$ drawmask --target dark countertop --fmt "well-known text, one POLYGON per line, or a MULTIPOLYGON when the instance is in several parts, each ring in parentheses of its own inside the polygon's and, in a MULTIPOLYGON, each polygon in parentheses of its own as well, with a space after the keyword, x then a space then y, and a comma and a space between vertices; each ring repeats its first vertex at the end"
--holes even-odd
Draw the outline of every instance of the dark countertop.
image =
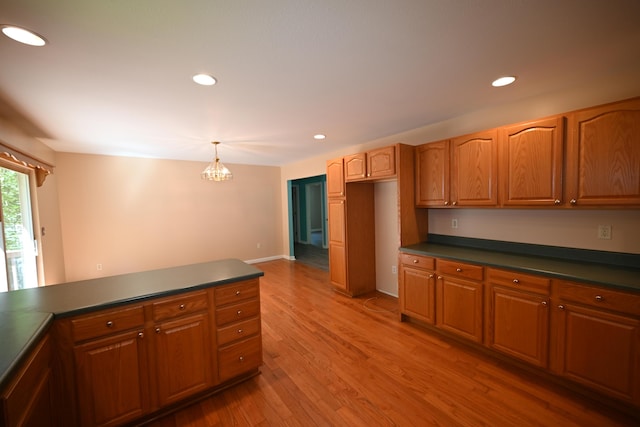
POLYGON ((635 292, 640 292, 640 269, 629 268, 586 262, 573 261, 504 252, 436 243, 421 243, 400 248, 402 252, 481 264, 488 266, 542 275, 555 278, 615 288, 635 292))
POLYGON ((0 391, 11 376, 14 370, 48 328, 55 318, 70 316, 161 296, 166 296, 203 288, 264 276, 262 271, 237 259, 228 259, 204 263, 107 277, 0 293, 0 391))

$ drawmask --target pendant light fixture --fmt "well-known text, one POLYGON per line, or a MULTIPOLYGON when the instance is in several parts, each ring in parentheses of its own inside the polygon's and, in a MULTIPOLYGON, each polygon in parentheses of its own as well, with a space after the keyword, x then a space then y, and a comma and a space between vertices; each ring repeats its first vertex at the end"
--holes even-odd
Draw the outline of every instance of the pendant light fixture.
POLYGON ((206 180, 219 182, 220 181, 224 181, 231 180, 233 176, 230 170, 223 165, 220 161, 218 157, 217 146, 221 143, 217 141, 211 143, 215 146, 215 158, 207 167, 201 174, 201 178, 206 180))

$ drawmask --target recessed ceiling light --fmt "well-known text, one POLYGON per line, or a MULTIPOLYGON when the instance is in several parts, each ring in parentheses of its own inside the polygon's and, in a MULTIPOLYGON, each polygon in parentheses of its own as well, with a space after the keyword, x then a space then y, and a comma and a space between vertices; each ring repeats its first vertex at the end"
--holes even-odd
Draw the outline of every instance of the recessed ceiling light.
POLYGON ((2 33, 8 37, 12 39, 21 43, 33 46, 43 46, 47 43, 44 38, 33 32, 19 27, 7 25, 2 25, 2 33))
POLYGON ((500 87, 512 84, 516 79, 516 77, 514 76, 505 76, 497 79, 492 82, 492 86, 496 87, 500 87))
POLYGON ((213 76, 206 74, 197 74, 193 76, 193 81, 197 83, 198 84, 208 86, 216 84, 216 80, 213 76))
POLYGON ((326 137, 326 135, 322 134, 315 134, 313 138, 317 140, 324 140, 326 137))

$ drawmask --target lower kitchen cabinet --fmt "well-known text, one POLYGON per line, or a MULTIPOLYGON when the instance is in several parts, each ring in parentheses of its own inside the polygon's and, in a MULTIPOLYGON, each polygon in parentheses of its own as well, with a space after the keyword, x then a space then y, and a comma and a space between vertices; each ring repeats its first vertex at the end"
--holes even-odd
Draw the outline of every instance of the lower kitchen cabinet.
POLYGON ((399 293, 400 299, 400 310, 401 316, 408 316, 425 322, 431 324, 435 324, 435 270, 434 272, 435 261, 433 258, 409 254, 400 254, 400 278, 399 283, 401 289, 399 293))
POLYGON ((436 326, 446 331, 478 343, 483 343, 483 267, 475 265, 453 261, 437 259, 436 264, 437 281, 436 288, 436 326))
POLYGON ((548 365, 549 319, 549 305, 550 279, 500 269, 488 268, 487 275, 486 320, 486 345, 495 350, 545 369, 548 365))
POLYGON ((49 335, 46 335, 31 353, 12 381, 5 388, 0 395, 0 425, 8 427, 47 427, 56 425, 54 420, 52 379, 51 364, 52 348, 49 335))
POLYGON ((557 334, 555 338, 556 348, 553 356, 554 368, 557 374, 576 382, 616 398, 640 406, 640 295, 633 294, 563 281, 557 281, 557 303, 554 311, 557 334))

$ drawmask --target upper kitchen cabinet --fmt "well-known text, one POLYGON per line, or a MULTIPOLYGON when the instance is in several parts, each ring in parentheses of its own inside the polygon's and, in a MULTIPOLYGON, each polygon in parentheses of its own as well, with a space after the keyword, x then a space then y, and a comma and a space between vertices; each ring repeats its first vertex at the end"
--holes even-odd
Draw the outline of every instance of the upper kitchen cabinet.
POLYGON ((344 157, 344 171, 346 181, 359 181, 369 179, 381 179, 394 177, 396 173, 395 146, 389 146, 364 153, 360 153, 349 155, 344 157))
POLYGON ((498 202, 498 180, 498 156, 497 131, 493 130, 479 132, 452 139, 451 144, 451 204, 455 206, 497 206, 498 202))
POLYGON ((564 142, 564 119, 561 115, 545 119, 499 128, 499 137, 500 198, 502 206, 558 206, 562 204, 562 177, 564 142))
POLYGON ((450 164, 450 146, 449 141, 440 141, 421 145, 416 148, 415 158, 416 168, 415 184, 416 188, 416 207, 442 207, 449 206, 450 202, 449 168, 450 164))
POLYGON ((567 195, 570 205, 585 206, 640 205, 640 98, 629 100, 574 112, 569 115, 566 176, 567 182, 567 195))
POLYGON ((327 161, 327 175, 326 179, 327 183, 327 195, 329 198, 338 197, 344 197, 345 193, 344 168, 343 163, 343 157, 327 161))

